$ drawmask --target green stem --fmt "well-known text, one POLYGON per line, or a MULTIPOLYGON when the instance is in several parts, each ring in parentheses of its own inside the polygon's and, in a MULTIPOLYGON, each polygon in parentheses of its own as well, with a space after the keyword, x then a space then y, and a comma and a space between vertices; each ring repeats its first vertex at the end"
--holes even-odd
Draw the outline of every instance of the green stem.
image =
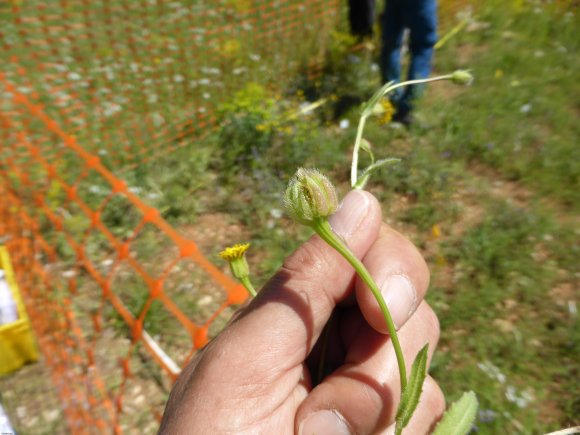
POLYGON ((356 184, 358 177, 358 156, 364 128, 367 116, 366 115, 362 115, 359 121, 354 147, 352 160, 351 171, 351 185, 353 188, 356 184))
POLYGON ((393 85, 389 87, 385 90, 384 95, 386 95, 390 92, 398 88, 411 85, 417 84, 421 84, 439 81, 448 80, 452 79, 453 75, 451 74, 435 77, 422 79, 418 79, 401 82, 393 85))
POLYGON ((406 368, 402 350, 400 344, 393 320, 383 297, 375 282, 366 268, 363 264, 340 239, 334 232, 326 218, 319 218, 311 225, 315 232, 327 243, 336 250, 352 265, 359 276, 367 285, 373 294, 379 305, 381 311, 386 322, 388 330, 395 352, 399 371, 401 387, 401 392, 405 389, 407 382, 406 368))
MULTIPOLYGON (((358 176, 358 157, 364 128, 366 119, 371 113, 371 107, 367 107, 363 112, 360 118, 357 130, 357 133, 354 146, 351 167, 351 187, 359 189, 363 187, 357 186, 358 176)), ((445 75, 431 78, 411 80, 398 83, 387 87, 383 92, 381 98, 385 96, 390 92, 401 87, 417 84, 421 84, 445 80, 449 80, 453 78, 452 74, 445 75)))
POLYGON ((244 277, 246 278, 241 278, 240 281, 244 287, 245 287, 252 297, 255 297, 257 293, 250 280, 249 277, 244 277))

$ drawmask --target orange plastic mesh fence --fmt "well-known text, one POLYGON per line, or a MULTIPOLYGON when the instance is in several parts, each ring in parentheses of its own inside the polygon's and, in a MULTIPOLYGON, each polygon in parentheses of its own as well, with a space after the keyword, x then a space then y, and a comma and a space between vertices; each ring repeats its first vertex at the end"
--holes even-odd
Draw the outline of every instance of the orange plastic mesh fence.
POLYGON ((183 237, 118 176, 120 170, 172 151, 183 136, 198 137, 215 124, 214 109, 244 83, 252 80, 275 86, 285 74, 305 64, 315 70, 322 60, 328 36, 341 15, 339 0, 216 0, 211 7, 200 1, 125 0, 15 0, 0 3, 0 242, 8 247, 41 350, 60 399, 69 429, 75 433, 135 430, 140 433, 155 432, 169 389, 182 367, 231 314, 231 306, 245 301, 246 291, 204 256, 195 241, 183 237))
POLYGON ((47 114, 60 123, 69 134, 76 136, 85 149, 103 154, 116 167, 148 158, 152 151, 162 149, 177 135, 194 135, 214 121, 212 115, 216 102, 224 101, 242 83, 253 80, 263 83, 278 83, 282 74, 308 58, 315 62, 320 59, 327 35, 337 15, 337 0, 324 0, 280 2, 260 0, 218 0, 210 7, 205 2, 129 0, 62 1, 14 1, 1 12, 0 39, 4 50, 1 59, 14 65, 4 69, 7 76, 20 86, 38 92, 47 107, 47 114), (19 72, 20 67, 26 68, 26 80, 19 72), (299 36, 301 44, 294 43, 299 36))
POLYGON ((130 381, 139 345, 171 381, 195 350, 207 342, 208 329, 213 321, 228 305, 242 303, 246 296, 245 290, 225 275, 202 255, 193 241, 185 239, 161 218, 157 210, 146 205, 119 179, 103 166, 98 157, 87 152, 51 118, 45 112, 42 105, 33 102, 0 74, 0 81, 13 99, 13 113, 3 113, 2 120, 5 126, 3 139, 13 153, 3 159, 2 231, 14 260, 16 272, 28 301, 28 307, 44 353, 52 369, 71 429, 78 430, 92 420, 99 427, 116 426, 122 409, 125 386, 130 381), (77 175, 68 181, 58 166, 59 158, 50 160, 43 156, 43 149, 54 140, 60 142, 59 154, 70 153, 76 156, 77 175), (112 211, 132 214, 133 229, 119 235, 104 225, 101 216, 112 211), (204 295, 219 293, 220 288, 224 294, 223 300, 215 302, 210 311, 194 316, 190 311, 204 295), (87 205, 85 194, 91 191, 95 177, 102 177, 109 185, 97 193, 103 198, 94 209, 87 205), (154 339, 144 326, 154 304, 158 304, 155 325, 160 334, 154 339), (129 340, 111 335, 102 327, 116 322, 125 325, 129 340), (164 246, 163 258, 138 257, 143 248, 151 245, 164 246), (110 376, 115 365, 119 367, 118 377, 112 383, 102 379, 100 373, 110 376), (27 124, 46 128, 46 137, 40 137, 27 124))

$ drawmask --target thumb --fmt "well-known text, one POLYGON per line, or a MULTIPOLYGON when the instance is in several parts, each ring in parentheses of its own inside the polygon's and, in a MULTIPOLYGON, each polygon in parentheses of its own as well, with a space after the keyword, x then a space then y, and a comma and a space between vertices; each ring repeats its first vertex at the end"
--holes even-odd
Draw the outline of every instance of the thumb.
MULTIPOLYGON (((247 308, 242 315, 220 334, 215 345, 228 347, 227 354, 230 361, 240 359, 240 368, 251 358, 252 373, 260 373, 263 382, 273 381, 287 370, 302 364, 319 337, 336 304, 347 297, 353 289, 354 270, 340 254, 315 235, 295 251, 247 308)), ((344 239, 351 250, 358 258, 362 258, 377 238, 381 223, 381 211, 378 202, 370 193, 358 190, 349 193, 344 199, 339 209, 329 220, 333 230, 344 239)), ((250 375, 239 372, 240 376, 250 375)))

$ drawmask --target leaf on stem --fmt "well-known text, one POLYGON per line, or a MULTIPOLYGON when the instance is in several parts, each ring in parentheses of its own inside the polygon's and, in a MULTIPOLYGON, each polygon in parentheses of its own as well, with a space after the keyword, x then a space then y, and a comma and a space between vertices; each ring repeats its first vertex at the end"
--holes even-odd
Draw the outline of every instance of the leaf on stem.
POLYGON ((371 114, 374 107, 387 92, 388 88, 394 84, 392 80, 391 82, 386 83, 378 90, 375 93, 367 102, 363 107, 361 115, 363 117, 367 117, 371 114))
POLYGON ((402 159, 396 158, 388 158, 386 159, 381 159, 373 163, 366 168, 358 179, 353 187, 357 189, 363 189, 367 182, 369 178, 375 171, 388 164, 399 162, 402 159))
POLYGON ((464 435, 469 432, 475 419, 478 406, 477 398, 474 392, 470 391, 463 394, 461 398, 452 404, 452 405, 444 415, 442 419, 436 428, 433 435, 464 435))
POLYGON ((396 434, 400 434, 402 430, 409 422, 418 404, 422 391, 423 384, 427 373, 427 364, 428 344, 426 344, 419 352, 412 366, 409 380, 407 385, 402 394, 401 401, 398 408, 396 416, 396 434))
POLYGON ((371 162, 372 164, 375 163, 375 159, 374 154, 373 154, 371 145, 369 141, 363 138, 362 138, 360 146, 360 148, 364 151, 370 156, 371 162))

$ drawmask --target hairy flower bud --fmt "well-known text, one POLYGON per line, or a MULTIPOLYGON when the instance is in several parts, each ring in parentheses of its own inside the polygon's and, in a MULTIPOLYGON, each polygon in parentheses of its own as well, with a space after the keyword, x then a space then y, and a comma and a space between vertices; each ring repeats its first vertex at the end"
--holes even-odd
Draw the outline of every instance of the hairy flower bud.
POLYGON ((294 220, 305 225, 312 225, 316 219, 326 218, 333 214, 338 208, 338 199, 335 188, 328 178, 316 169, 308 169, 300 168, 290 181, 287 189, 285 193, 284 201, 287 211, 294 220))
POLYGON ((451 79, 454 83, 462 85, 469 85, 473 82, 474 78, 472 74, 467 70, 457 70, 451 74, 451 79))

